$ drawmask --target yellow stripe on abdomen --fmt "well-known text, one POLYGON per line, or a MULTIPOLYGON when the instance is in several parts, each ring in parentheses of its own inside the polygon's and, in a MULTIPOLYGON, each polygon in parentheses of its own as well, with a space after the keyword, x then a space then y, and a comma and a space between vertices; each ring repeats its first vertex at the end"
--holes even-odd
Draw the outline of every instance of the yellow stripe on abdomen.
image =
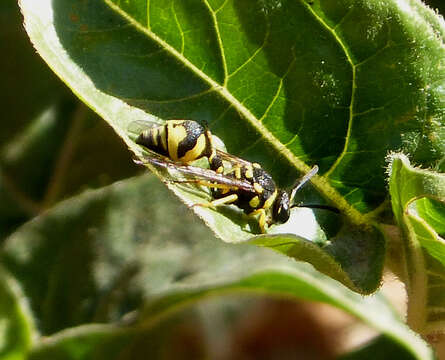
POLYGON ((168 130, 168 140, 167 138, 168 146, 168 151, 170 159, 174 161, 178 161, 178 144, 187 137, 187 133, 186 129, 182 126, 173 126, 176 125, 172 122, 168 122, 167 124, 168 130))

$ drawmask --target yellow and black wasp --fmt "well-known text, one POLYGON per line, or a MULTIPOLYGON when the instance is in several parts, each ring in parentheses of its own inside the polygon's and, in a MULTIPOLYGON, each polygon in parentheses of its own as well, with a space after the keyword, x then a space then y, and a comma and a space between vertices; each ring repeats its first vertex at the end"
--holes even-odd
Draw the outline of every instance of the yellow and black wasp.
MULTIPOLYGON (((300 205, 291 205, 297 191, 312 177, 317 173, 318 167, 314 166, 311 170, 297 181, 290 192, 279 189, 270 175, 259 165, 214 148, 210 131, 192 120, 170 120, 163 125, 148 128, 139 134, 135 142, 162 156, 146 156, 145 161, 157 167, 178 171, 189 178, 182 180, 174 180, 173 183, 192 183, 211 188, 213 200, 207 204, 196 204, 197 206, 214 207, 232 204, 243 210, 248 216, 258 216, 258 223, 262 234, 266 229, 266 225, 277 223, 284 223, 290 218, 290 209, 300 205), (203 157, 208 157, 210 169, 190 165, 189 163, 203 157), (224 166, 224 162, 230 166, 224 166)), ((336 208, 325 205, 308 205, 304 207, 329 209, 338 212, 336 208)))

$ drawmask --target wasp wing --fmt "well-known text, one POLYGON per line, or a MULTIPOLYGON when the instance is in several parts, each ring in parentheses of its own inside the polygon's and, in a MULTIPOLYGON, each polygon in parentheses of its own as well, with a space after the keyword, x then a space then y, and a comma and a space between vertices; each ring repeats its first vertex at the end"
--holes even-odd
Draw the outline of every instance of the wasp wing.
POLYGON ((136 138, 144 131, 148 129, 164 125, 165 123, 161 121, 158 121, 158 122, 146 119, 147 120, 136 120, 132 121, 128 124, 127 131, 131 137, 135 139, 136 138))
MULTIPOLYGON (((291 201, 300 188, 306 183, 315 175, 316 175, 319 169, 317 165, 314 165, 309 171, 309 172, 304 175, 300 178, 297 181, 292 188, 290 197, 291 201)), ((252 163, 248 161, 233 155, 217 149, 217 154, 224 160, 231 162, 233 164, 252 165, 252 163)))
POLYGON ((248 166, 250 166, 253 164, 252 163, 244 159, 238 157, 234 155, 228 153, 221 150, 216 149, 217 155, 218 155, 224 160, 228 161, 233 164, 240 164, 248 166))
POLYGON ((135 162, 139 164, 144 164, 149 163, 156 167, 161 167, 165 169, 177 171, 185 175, 190 175, 193 179, 202 180, 208 182, 227 186, 229 188, 235 188, 243 190, 247 192, 255 193, 255 189, 251 183, 247 181, 230 177, 226 175, 220 174, 212 170, 193 166, 180 164, 166 159, 146 156, 143 161, 136 160, 135 162))

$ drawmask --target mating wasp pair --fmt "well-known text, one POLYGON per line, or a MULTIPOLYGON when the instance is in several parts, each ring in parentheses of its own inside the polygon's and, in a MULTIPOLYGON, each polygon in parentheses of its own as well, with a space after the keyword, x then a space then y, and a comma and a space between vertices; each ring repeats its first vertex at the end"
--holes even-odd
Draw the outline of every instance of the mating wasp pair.
MULTIPOLYGON (((185 180, 174 180, 173 183, 192 183, 210 188, 213 200, 207 204, 196 204, 196 205, 214 208, 218 206, 232 204, 243 210, 248 216, 258 216, 258 223, 262 234, 266 229, 266 225, 277 223, 284 223, 289 219, 291 208, 301 205, 291 205, 297 191, 312 177, 317 173, 318 167, 314 166, 311 170, 297 181, 290 192, 279 189, 272 178, 259 164, 250 162, 215 148, 210 131, 193 120, 169 120, 162 125, 145 121, 136 121, 131 124, 133 133, 139 128, 138 136, 134 142, 155 153, 151 156, 146 156, 145 161, 157 167, 176 170, 190 178, 185 180), (190 163, 201 158, 207 158, 209 163, 209 169, 190 165, 190 163)), ((338 212, 336 208, 323 205, 308 205, 304 207, 323 208, 338 212)))

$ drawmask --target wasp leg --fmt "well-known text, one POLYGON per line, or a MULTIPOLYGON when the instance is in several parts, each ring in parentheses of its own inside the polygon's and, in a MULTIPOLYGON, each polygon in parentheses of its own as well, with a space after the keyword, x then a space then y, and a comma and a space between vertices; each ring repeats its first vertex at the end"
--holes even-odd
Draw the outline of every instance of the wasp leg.
POLYGON ((231 186, 224 184, 220 184, 206 181, 199 179, 191 179, 189 180, 173 180, 169 182, 172 183, 192 183, 211 188, 218 188, 228 190, 236 190, 239 188, 235 186, 231 186))
POLYGON ((249 212, 249 216, 255 216, 259 214, 258 224, 259 224, 260 229, 261 233, 265 233, 266 219, 266 210, 263 208, 259 208, 261 209, 257 209, 250 213, 249 212))
POLYGON ((238 195, 234 194, 232 194, 225 197, 218 199, 212 201, 208 203, 197 203, 191 206, 193 207, 198 206, 202 207, 213 208, 213 209, 219 206, 224 205, 230 204, 238 200, 238 195))
MULTIPOLYGON (((211 188, 218 188, 229 191, 239 189, 235 186, 231 186, 224 184, 220 184, 206 181, 199 179, 192 179, 188 180, 175 180, 171 183, 192 183, 211 188)), ((238 195, 232 194, 227 196, 214 200, 208 203, 198 203, 191 206, 192 207, 198 206, 211 208, 215 208, 218 206, 229 204, 234 202, 238 200, 238 195)))
POLYGON ((230 174, 235 173, 235 178, 240 179, 241 177, 241 167, 238 165, 234 165, 231 169, 227 171, 225 175, 229 175, 230 174))
POLYGON ((222 198, 214 200, 211 202, 209 203, 214 207, 216 207, 222 205, 230 204, 238 200, 238 195, 236 194, 232 194, 222 198))

